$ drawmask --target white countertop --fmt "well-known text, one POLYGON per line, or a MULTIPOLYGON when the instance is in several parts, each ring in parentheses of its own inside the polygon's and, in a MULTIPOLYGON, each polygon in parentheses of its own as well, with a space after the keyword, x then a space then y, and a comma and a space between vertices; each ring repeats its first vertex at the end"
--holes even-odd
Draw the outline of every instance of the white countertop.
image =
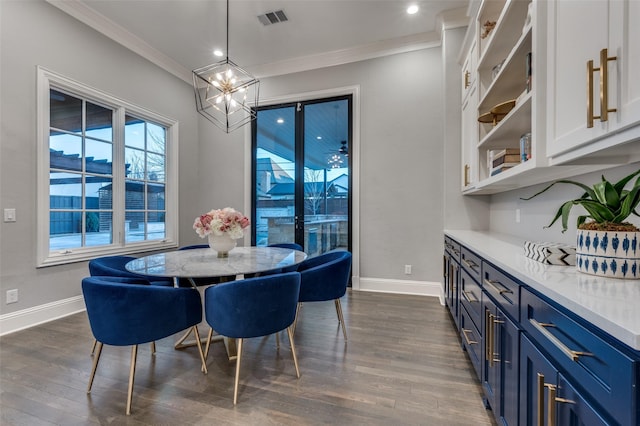
POLYGON ((635 350, 640 352, 640 280, 611 279, 580 273, 572 266, 546 265, 524 256, 524 239, 497 233, 459 230, 445 230, 445 235, 449 236, 511 275, 609 334, 635 350))

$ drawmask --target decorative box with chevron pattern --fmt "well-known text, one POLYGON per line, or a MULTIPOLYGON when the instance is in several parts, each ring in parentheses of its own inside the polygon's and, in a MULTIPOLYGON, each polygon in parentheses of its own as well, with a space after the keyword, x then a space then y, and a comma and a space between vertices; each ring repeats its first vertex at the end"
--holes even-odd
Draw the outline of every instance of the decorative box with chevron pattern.
POLYGON ((525 255, 532 259, 545 264, 553 265, 572 266, 576 264, 576 247, 558 243, 524 241, 524 247, 525 255))

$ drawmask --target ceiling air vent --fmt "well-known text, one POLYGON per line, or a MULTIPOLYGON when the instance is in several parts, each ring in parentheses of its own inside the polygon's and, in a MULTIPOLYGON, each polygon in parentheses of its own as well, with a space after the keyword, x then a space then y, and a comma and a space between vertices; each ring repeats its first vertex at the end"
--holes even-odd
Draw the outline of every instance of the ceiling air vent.
POLYGON ((258 16, 258 20, 264 25, 276 24, 276 23, 288 21, 288 19, 283 10, 277 10, 279 11, 269 12, 258 16))

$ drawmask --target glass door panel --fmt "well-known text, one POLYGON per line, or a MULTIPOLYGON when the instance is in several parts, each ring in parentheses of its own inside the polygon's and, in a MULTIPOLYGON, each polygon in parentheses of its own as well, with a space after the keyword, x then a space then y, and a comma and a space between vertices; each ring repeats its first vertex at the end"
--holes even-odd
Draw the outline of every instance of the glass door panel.
POLYGON ((304 105, 304 171, 303 175, 304 223, 304 249, 310 255, 318 255, 337 248, 348 249, 349 211, 349 159, 348 155, 349 125, 349 101, 346 99, 334 100, 304 105))
POLYGON ((336 249, 350 250, 350 163, 349 152, 352 128, 351 119, 351 96, 340 97, 263 107, 258 108, 256 121, 252 124, 253 162, 253 199, 252 244, 262 246, 279 243, 297 243, 303 246, 308 255, 312 256, 336 249))
POLYGON ((256 145, 254 167, 254 204, 255 208, 253 224, 254 228, 254 245, 263 246, 276 243, 289 243, 295 241, 295 115, 296 107, 290 106, 258 110, 256 121, 254 125, 254 140, 256 145))

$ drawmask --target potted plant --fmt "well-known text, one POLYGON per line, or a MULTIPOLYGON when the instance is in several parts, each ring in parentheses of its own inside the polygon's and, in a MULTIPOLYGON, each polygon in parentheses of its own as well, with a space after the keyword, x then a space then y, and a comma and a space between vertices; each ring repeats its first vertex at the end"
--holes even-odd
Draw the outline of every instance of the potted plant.
POLYGON ((559 180, 552 183, 542 190, 530 197, 521 199, 529 200, 543 193, 556 184, 561 183, 576 185, 586 191, 580 198, 567 201, 560 206, 550 224, 545 227, 550 227, 560 218, 563 232, 567 231, 568 217, 573 206, 579 205, 585 209, 588 214, 578 216, 577 221, 576 266, 580 272, 609 277, 636 279, 640 277, 640 228, 626 221, 630 215, 640 216, 636 209, 640 201, 640 169, 612 184, 602 176, 602 180, 591 187, 571 180, 559 180), (636 177, 630 190, 624 188, 636 177))

